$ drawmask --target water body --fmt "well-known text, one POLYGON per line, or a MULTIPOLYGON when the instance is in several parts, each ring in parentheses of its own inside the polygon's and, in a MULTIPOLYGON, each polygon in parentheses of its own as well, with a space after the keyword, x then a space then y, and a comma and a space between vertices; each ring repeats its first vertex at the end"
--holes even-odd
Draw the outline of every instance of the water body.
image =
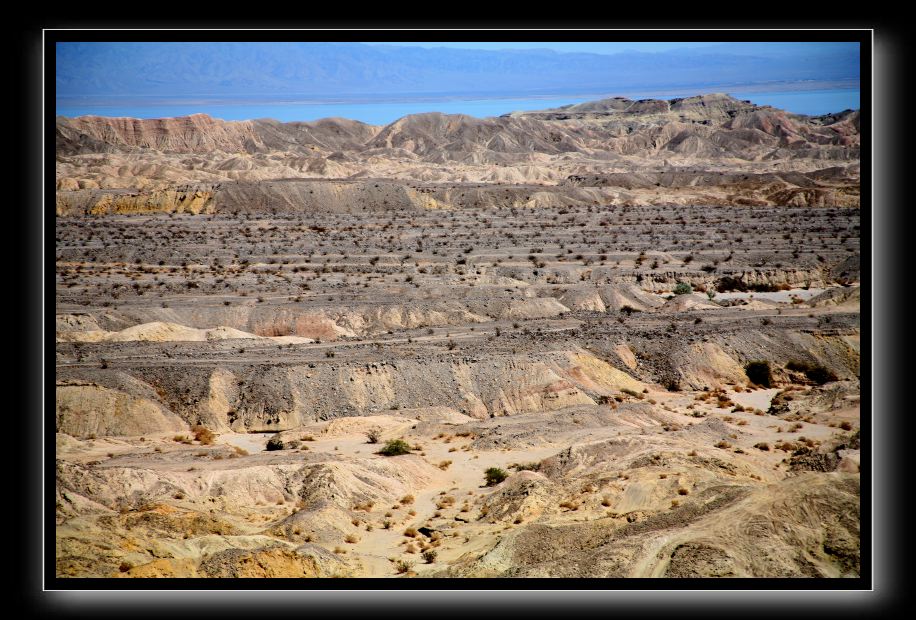
MULTIPOLYGON (((534 98, 456 99, 441 101, 344 102, 338 103, 303 101, 281 101, 265 99, 260 101, 235 102, 201 99, 195 101, 159 99, 151 103, 140 102, 120 103, 113 101, 95 101, 83 103, 73 100, 57 101, 56 114, 66 116, 96 115, 113 117, 158 118, 182 116, 197 113, 205 113, 224 120, 244 120, 260 118, 271 118, 281 121, 309 121, 330 117, 348 118, 375 125, 387 124, 407 115, 434 111, 449 114, 464 114, 480 118, 497 116, 515 111, 539 110, 600 99, 613 95, 601 94, 576 96, 557 96, 534 98)), ((781 91, 724 91, 737 98, 749 100, 759 105, 768 105, 799 114, 817 115, 860 108, 860 89, 843 88, 836 89, 781 91)), ((642 95, 638 93, 626 93, 622 95, 633 99, 682 97, 697 93, 670 93, 663 95, 642 95)))

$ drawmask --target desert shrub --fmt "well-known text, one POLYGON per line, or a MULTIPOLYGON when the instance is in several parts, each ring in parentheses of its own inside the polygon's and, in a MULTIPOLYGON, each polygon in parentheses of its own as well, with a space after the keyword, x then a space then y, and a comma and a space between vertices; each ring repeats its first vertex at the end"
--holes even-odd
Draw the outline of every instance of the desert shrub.
POLYGON ((772 386, 772 377, 769 362, 765 361, 750 361, 745 367, 745 374, 752 383, 768 388, 772 386))
POLYGON ((837 380, 837 376, 831 371, 824 366, 796 360, 792 360, 787 363, 786 369, 804 373, 807 378, 818 385, 822 385, 829 382, 837 380))
POLYGON ((402 455, 410 453, 411 449, 410 445, 406 442, 400 439, 394 439, 388 441, 382 449, 377 453, 386 456, 393 456, 402 455))
POLYGON ((806 372, 815 366, 807 362, 795 360, 790 360, 786 365, 786 369, 799 372, 806 372))
POLYGON ((194 433, 194 437, 201 445, 209 445, 213 444, 215 436, 210 430, 200 425, 196 425, 191 429, 194 433))
POLYGON ((493 486, 502 482, 508 477, 508 473, 503 469, 496 467, 490 467, 484 473, 487 486, 493 486))
POLYGON ((366 434, 368 441, 368 443, 373 444, 377 444, 381 437, 381 429, 376 427, 367 431, 366 434))
POLYGON ((428 549, 421 554, 427 564, 432 564, 436 559, 438 554, 436 550, 432 549, 428 549))
POLYGON ((673 291, 675 295, 689 294, 693 292, 693 288, 690 284, 683 282, 678 282, 673 291))
POLYGON ((740 279, 728 276, 724 276, 716 282, 715 289, 719 292, 728 292, 732 291, 747 292, 747 285, 740 279))
POLYGON ((403 560, 399 560, 396 564, 396 570, 398 574, 408 573, 413 567, 413 563, 408 561, 403 560))
POLYGON ((509 466, 511 469, 515 469, 517 471, 525 471, 523 470, 532 471, 539 471, 541 464, 540 462, 533 462, 529 463, 515 463, 509 466))
POLYGON ((278 434, 270 438, 266 445, 266 450, 269 451, 283 450, 286 446, 278 434))
POLYGON ((828 382, 835 381, 839 378, 834 373, 828 369, 822 366, 817 366, 805 373, 806 377, 810 380, 819 385, 822 385, 828 382))

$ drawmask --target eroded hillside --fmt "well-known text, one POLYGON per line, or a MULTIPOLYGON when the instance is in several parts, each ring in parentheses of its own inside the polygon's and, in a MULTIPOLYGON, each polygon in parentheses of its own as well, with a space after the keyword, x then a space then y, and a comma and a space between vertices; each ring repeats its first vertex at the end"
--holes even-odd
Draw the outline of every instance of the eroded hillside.
POLYGON ((803 118, 715 94, 669 102, 615 99, 493 119, 424 114, 378 128, 336 118, 313 123, 223 122, 205 116, 149 121, 98 118, 58 119, 56 258, 57 573, 61 576, 176 577, 618 577, 858 576, 859 572, 860 225, 858 185, 858 113, 803 118))

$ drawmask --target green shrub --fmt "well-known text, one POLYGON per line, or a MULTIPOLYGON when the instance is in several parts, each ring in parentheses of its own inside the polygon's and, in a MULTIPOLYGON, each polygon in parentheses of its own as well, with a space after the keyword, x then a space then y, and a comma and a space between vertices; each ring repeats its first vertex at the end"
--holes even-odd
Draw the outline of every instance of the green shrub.
POLYGON ((772 377, 769 362, 765 361, 750 361, 745 367, 745 372, 748 378, 753 383, 768 388, 772 386, 772 377))
POLYGON ((402 455, 410 453, 411 449, 410 445, 406 442, 400 439, 388 440, 387 444, 377 453, 386 456, 393 456, 402 455))
POLYGON ((487 486, 493 486, 500 483, 508 477, 508 473, 503 469, 496 467, 491 467, 486 470, 484 474, 487 486))
POLYGON ((690 284, 683 282, 678 282, 673 291, 675 295, 689 294, 693 292, 693 288, 690 284))

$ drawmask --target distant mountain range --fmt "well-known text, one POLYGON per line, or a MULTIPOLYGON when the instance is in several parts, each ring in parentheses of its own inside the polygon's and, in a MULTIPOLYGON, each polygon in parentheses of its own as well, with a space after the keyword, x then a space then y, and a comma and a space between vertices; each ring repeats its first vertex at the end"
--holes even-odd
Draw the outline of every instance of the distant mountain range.
POLYGON ((118 212, 205 211, 350 212, 361 209, 405 209, 647 204, 858 207, 859 201, 860 113, 852 110, 817 117, 796 115, 716 93, 671 100, 634 100, 618 97, 552 109, 487 118, 433 113, 409 115, 382 127, 339 118, 283 123, 273 120, 223 121, 204 114, 160 119, 98 117, 56 118, 57 215, 118 212))
POLYGON ((356 96, 481 95, 509 93, 524 95, 659 88, 697 88, 714 85, 777 82, 859 80, 859 45, 855 43, 730 43, 655 53, 629 52, 614 54, 561 53, 543 49, 495 51, 406 47, 352 43, 133 43, 58 43, 56 53, 56 97, 197 96, 201 97, 302 96, 329 97, 356 96))

